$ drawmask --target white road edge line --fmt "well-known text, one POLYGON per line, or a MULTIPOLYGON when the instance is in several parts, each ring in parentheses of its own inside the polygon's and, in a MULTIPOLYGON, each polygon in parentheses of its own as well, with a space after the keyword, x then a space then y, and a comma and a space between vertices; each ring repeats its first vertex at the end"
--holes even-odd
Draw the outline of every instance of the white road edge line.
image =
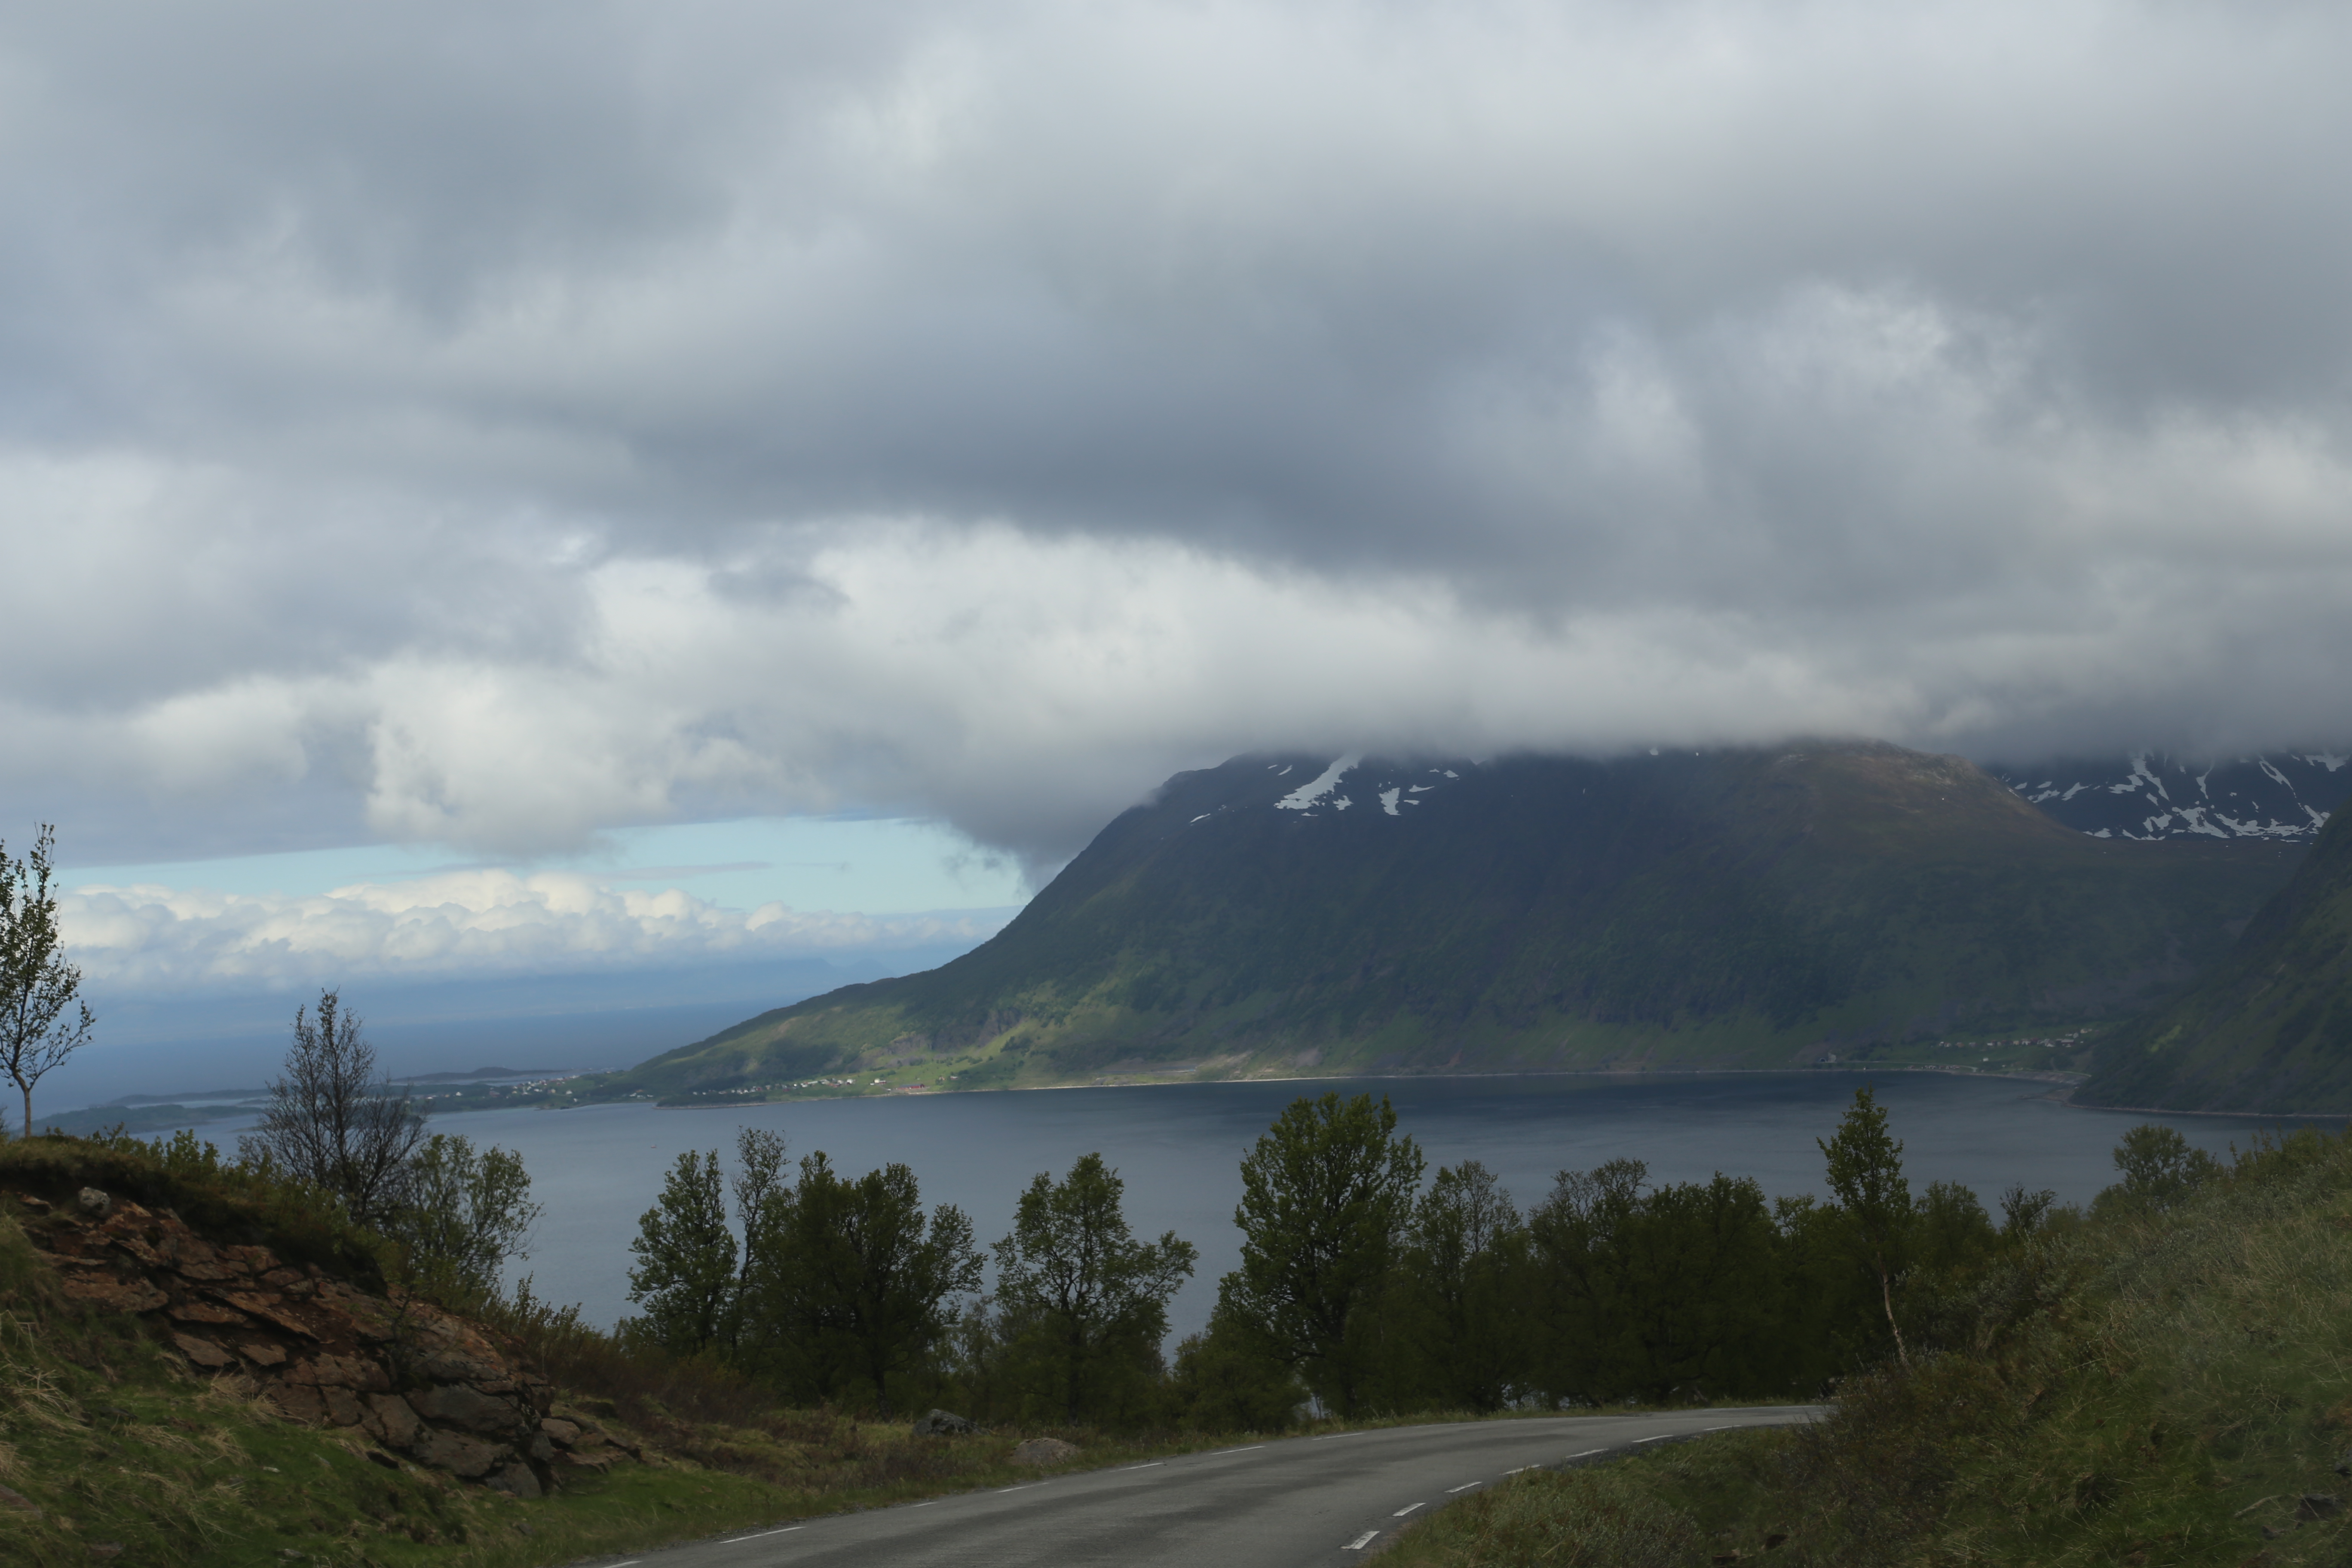
POLYGON ((1360 1551, 1378 1536, 1380 1532, 1377 1529, 1366 1532, 1349 1543, 1343 1549, 1349 1551, 1360 1551))
POLYGON ((1593 1456, 1606 1451, 1602 1448, 1595 1448, 1565 1457, 1569 1459, 1572 1459, 1593 1456))
POLYGON ((1214 1457, 1261 1449, 1266 1445, 1261 1444, 1213 1451, 1202 1457, 1214 1457))
POLYGON ((1668 1439, 1678 1435, 1675 1434, 1663 1434, 1634 1440, 1634 1446, 1668 1439))
POLYGON ((1003 1489, 999 1489, 999 1494, 1025 1489, 1043 1483, 1024 1483, 1014 1487, 1003 1489))
POLYGON ((1507 1470, 1502 1474, 1508 1476, 1518 1474, 1538 1467, 1529 1466, 1507 1470))
POLYGON ((1150 1468, 1157 1468, 1165 1463, 1164 1461, 1154 1461, 1126 1467, 1119 1467, 1115 1473, 1150 1468))
POLYGON ((1424 1506, 1426 1502, 1417 1502, 1396 1511, 1391 1517, 1402 1518, 1424 1506))
POLYGON ((789 1532, 804 1527, 799 1526, 790 1526, 721 1542, 720 1544, 733 1544, 763 1538, 778 1533, 789 1532))
POLYGON ((1474 1481, 1458 1487, 1448 1489, 1449 1495, 1479 1487, 1485 1483, 1474 1481))

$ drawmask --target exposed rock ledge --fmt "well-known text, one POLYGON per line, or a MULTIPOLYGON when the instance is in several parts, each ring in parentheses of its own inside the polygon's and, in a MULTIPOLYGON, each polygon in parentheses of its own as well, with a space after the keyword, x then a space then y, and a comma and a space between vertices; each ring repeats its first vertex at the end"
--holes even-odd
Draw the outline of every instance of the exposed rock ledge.
POLYGON ((213 1246, 176 1216, 87 1189, 73 1207, 16 1193, 28 1238, 58 1269, 65 1294, 91 1309, 145 1317, 193 1367, 266 1397, 289 1419, 320 1426, 359 1429, 381 1447, 371 1456, 395 1466, 394 1455, 528 1499, 559 1486, 565 1471, 599 1471, 640 1454, 579 1412, 555 1407, 551 1384, 467 1320, 418 1300, 388 1301, 322 1275, 316 1266, 289 1267, 261 1246, 213 1246))

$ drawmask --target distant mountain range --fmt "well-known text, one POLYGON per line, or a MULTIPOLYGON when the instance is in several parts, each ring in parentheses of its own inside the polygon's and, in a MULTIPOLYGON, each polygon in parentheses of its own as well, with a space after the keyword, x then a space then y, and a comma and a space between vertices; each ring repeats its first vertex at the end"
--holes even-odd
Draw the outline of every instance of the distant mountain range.
POLYGON ((2294 836, 2074 832, 1969 762, 1880 744, 1810 742, 1769 749, 1643 754, 1616 760, 1250 756, 1171 779, 1150 802, 1116 818, 998 937, 935 971, 838 990, 761 1016, 581 1089, 598 1095, 751 1093, 829 1074, 949 1086, 1325 1072, 1783 1065, 1943 1030, 2042 1031, 2121 1017, 2192 980, 2291 874, 2305 847, 2294 836))
POLYGON ((2118 759, 2064 759, 1990 770, 2021 797, 2067 826, 2095 837, 2146 839, 2192 837, 2310 842, 2352 793, 2352 745, 2341 750, 2273 753, 2200 763, 2150 752, 2118 759))
POLYGON ((2287 887, 2261 910, 2232 952, 2188 994, 2130 1022, 2101 1044, 2092 1079, 2074 1095, 2078 1103, 2123 1107, 2243 1111, 2352 1112, 2352 813, 2336 813, 2287 887))

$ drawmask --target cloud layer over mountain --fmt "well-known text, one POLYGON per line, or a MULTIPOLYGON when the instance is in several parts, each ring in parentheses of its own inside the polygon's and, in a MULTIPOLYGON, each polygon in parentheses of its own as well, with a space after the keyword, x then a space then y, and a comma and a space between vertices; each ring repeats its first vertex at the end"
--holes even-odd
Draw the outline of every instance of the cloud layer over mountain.
POLYGON ((267 2, 119 16, 83 8, 20 9, 0 23, 0 797, 12 822, 56 817, 88 861, 403 837, 527 856, 632 821, 852 805, 936 816, 1047 867, 1168 772, 1255 746, 1606 747, 1843 730, 1979 753, 2149 743, 2193 752, 2352 735, 2351 209, 2336 198, 2352 16, 2323 5, 1574 3, 446 5, 362 15, 267 2))

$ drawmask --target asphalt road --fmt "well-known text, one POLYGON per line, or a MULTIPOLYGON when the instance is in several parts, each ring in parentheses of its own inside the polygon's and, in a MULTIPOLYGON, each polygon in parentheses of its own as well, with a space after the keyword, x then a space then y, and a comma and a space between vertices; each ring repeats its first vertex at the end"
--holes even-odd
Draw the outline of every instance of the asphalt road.
POLYGON ((1055 1476, 1023 1485, 751 1531, 618 1561, 650 1568, 1339 1568, 1359 1563, 1415 1519, 1523 1468, 1602 1458, 1654 1441, 1730 1427, 1790 1424, 1816 1416, 1821 1407, 1791 1406, 1645 1415, 1568 1416, 1434 1425, 1282 1440, 1112 1469, 1055 1476))

